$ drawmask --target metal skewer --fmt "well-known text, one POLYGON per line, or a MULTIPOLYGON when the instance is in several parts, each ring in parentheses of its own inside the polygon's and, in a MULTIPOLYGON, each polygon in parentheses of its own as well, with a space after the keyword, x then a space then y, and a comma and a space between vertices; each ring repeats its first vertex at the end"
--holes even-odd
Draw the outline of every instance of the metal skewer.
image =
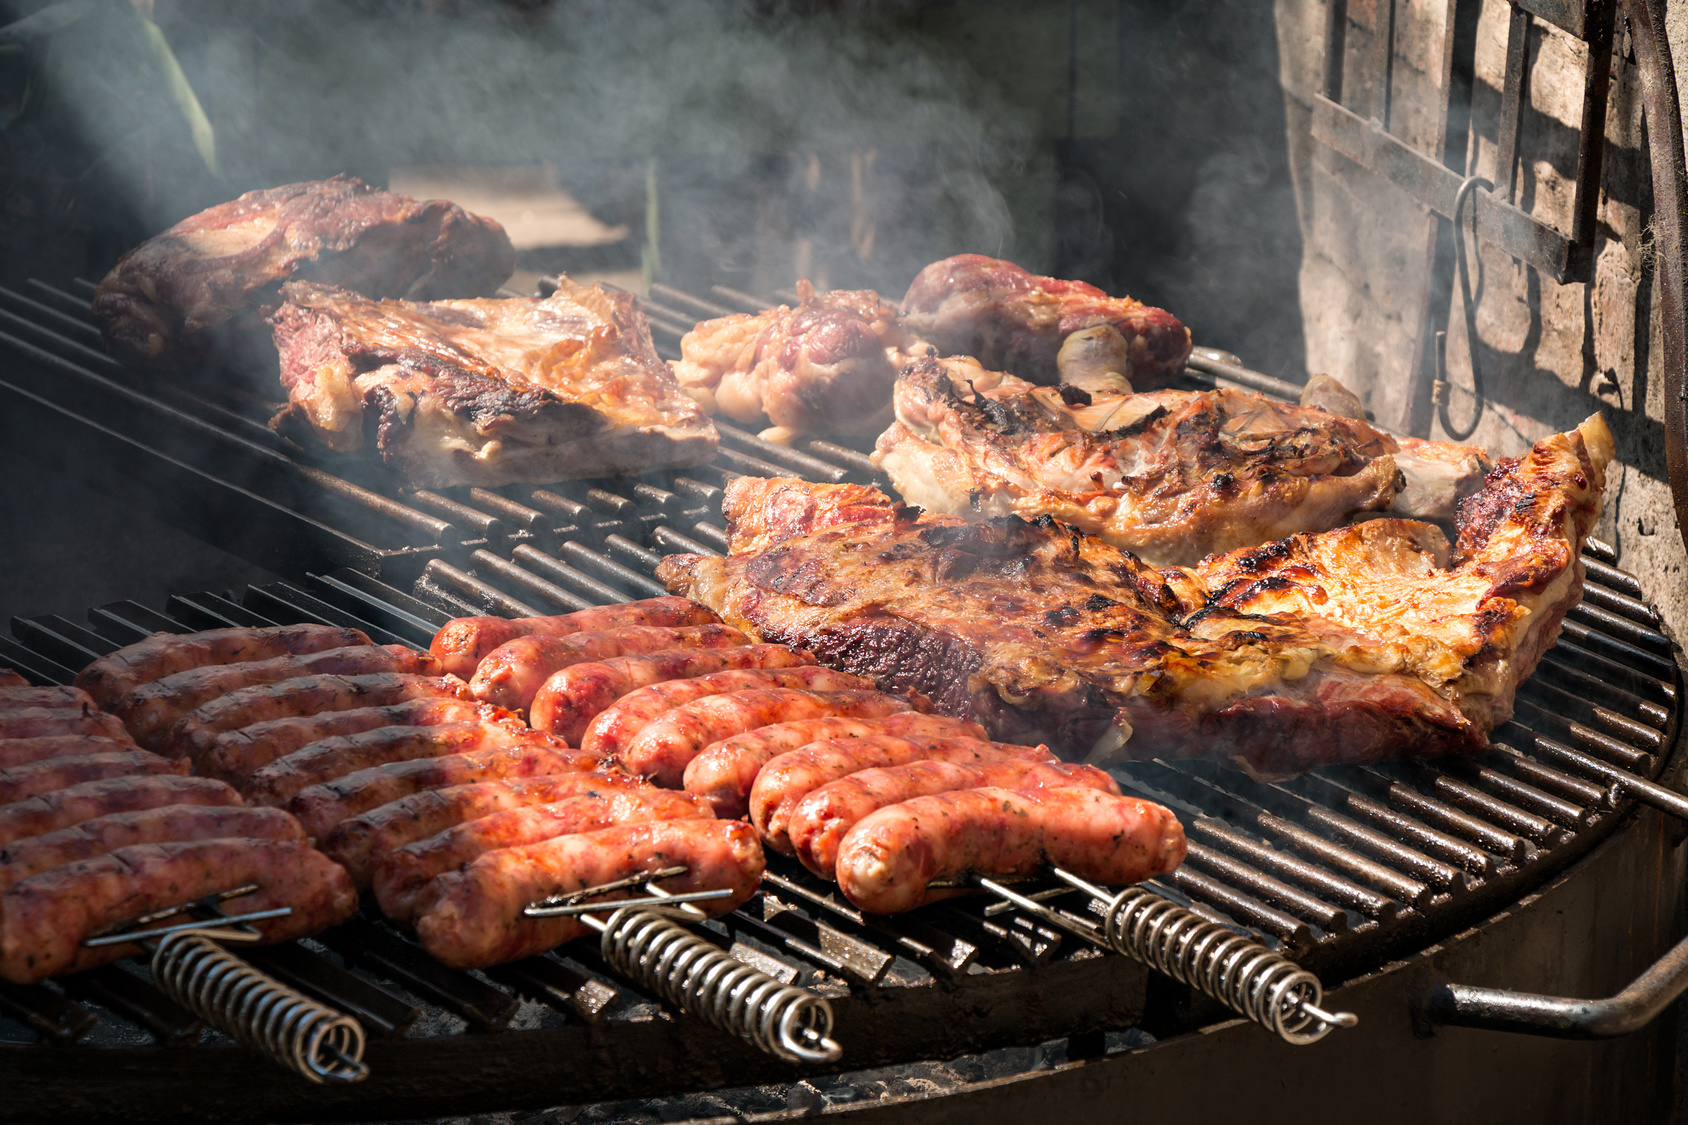
POLYGON ((1049 891, 1030 897, 985 876, 973 876, 975 884, 1031 915, 1106 950, 1123 954, 1202 992, 1295 1045, 1312 1044, 1336 1028, 1352 1028, 1359 1022, 1356 1014, 1324 1010, 1322 986, 1315 976, 1254 940, 1208 920, 1178 904, 1139 886, 1111 892, 1058 867, 1050 872, 1072 889, 1080 890, 1101 906, 1101 924, 1048 906, 1038 899, 1054 897, 1049 891))
POLYGON ((686 873, 687 867, 677 866, 549 898, 523 908, 524 917, 541 918, 575 916, 599 934, 604 960, 634 982, 680 1009, 753 1043, 757 1048, 791 1062, 830 1063, 840 1059, 843 1047, 830 1037, 834 1017, 828 1001, 807 989, 785 984, 747 965, 685 929, 679 921, 696 922, 707 917, 693 903, 730 897, 730 889, 670 893, 654 885, 655 881, 686 873), (650 897, 591 902, 604 894, 638 887, 650 897), (608 913, 607 921, 592 915, 608 913))

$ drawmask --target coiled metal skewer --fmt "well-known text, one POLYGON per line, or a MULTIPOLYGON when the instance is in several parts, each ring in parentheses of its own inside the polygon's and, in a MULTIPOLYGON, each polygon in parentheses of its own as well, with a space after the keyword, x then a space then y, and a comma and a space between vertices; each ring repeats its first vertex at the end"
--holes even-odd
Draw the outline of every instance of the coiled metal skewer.
POLYGON ((1131 887, 1112 893, 1057 867, 1054 876, 1089 895, 1102 906, 1102 921, 1099 926, 1048 906, 985 877, 976 879, 979 885, 1018 907, 1106 949, 1128 956, 1205 994, 1273 1032, 1294 1046, 1314 1043, 1334 1029, 1357 1026, 1358 1017, 1351 1013, 1332 1013, 1322 1009, 1322 985, 1312 974, 1245 935, 1239 934, 1143 887, 1131 887))

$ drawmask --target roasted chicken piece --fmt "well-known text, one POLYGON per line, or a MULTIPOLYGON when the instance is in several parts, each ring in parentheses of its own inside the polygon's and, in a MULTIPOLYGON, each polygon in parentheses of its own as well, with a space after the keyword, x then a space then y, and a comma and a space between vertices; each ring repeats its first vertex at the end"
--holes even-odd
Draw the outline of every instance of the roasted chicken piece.
POLYGON ((1054 384, 1060 375, 1058 359, 1069 336, 1086 329, 1109 325, 1122 338, 1128 371, 1109 366, 1139 390, 1162 386, 1181 371, 1191 349, 1190 334, 1174 315, 1126 297, 1116 298, 1087 283, 1037 276, 1010 262, 965 253, 929 265, 914 279, 901 305, 902 322, 906 328, 937 347, 942 355, 971 355, 989 369, 1007 371, 1037 384, 1054 384))
POLYGON ((1344 524, 1361 512, 1390 510, 1402 516, 1452 520, 1457 499, 1477 488, 1488 465, 1480 449, 1448 443, 1403 442, 1354 419, 1232 388, 1203 392, 1168 390, 1139 394, 1084 390, 1070 384, 1043 386, 984 369, 968 359, 923 358, 898 378, 895 393, 896 422, 880 436, 874 457, 906 501, 930 511, 972 519, 1049 514, 1157 565, 1192 564, 1206 555, 1344 524))
POLYGON ((577 284, 564 277, 552 297, 432 302, 374 301, 337 289, 297 282, 282 287, 286 303, 270 317, 290 402, 271 425, 340 453, 358 452, 372 436, 385 462, 418 486, 497 485, 520 481, 542 482, 696 465, 712 458, 719 437, 696 403, 682 392, 652 344, 647 320, 630 295, 577 284))
POLYGON ((708 410, 749 425, 769 420, 763 438, 784 442, 803 433, 870 434, 889 422, 891 388, 899 370, 927 346, 897 320, 894 309, 871 290, 842 290, 816 294, 808 281, 797 282, 801 303, 794 309, 784 304, 754 315, 737 314, 700 323, 681 339, 682 358, 672 364, 679 383, 708 410))
POLYGON ((1555 639, 1564 614, 1582 595, 1580 547, 1599 515, 1612 437, 1599 415, 1574 430, 1542 440, 1523 457, 1500 462, 1481 491, 1461 504, 1455 545, 1433 524, 1390 517, 1211 557, 1196 567, 1159 570, 1049 517, 1003 517, 976 524, 921 514, 867 488, 748 478, 733 481, 723 503, 731 528, 730 557, 670 556, 658 570, 670 589, 710 605, 728 622, 767 641, 802 645, 827 664, 870 677, 885 691, 918 690, 944 713, 974 718, 1005 742, 1044 740, 1071 756, 1205 756, 1235 760, 1262 776, 1284 776, 1327 763, 1481 750, 1490 731, 1510 717, 1514 692, 1555 639))

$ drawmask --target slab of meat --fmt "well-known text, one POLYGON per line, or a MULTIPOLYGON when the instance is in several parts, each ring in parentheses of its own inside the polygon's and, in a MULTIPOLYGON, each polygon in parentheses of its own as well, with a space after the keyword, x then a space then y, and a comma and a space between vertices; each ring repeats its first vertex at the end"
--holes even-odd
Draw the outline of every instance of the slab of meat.
POLYGON ((483 781, 415 792, 343 820, 318 845, 345 868, 362 891, 369 887, 379 857, 411 843, 494 813, 554 802, 586 794, 616 790, 649 791, 648 783, 615 770, 584 769, 523 780, 483 781))
POLYGON ((519 718, 502 709, 470 701, 450 698, 421 698, 383 706, 279 718, 217 734, 193 759, 194 772, 243 786, 254 771, 285 755, 321 739, 394 726, 433 726, 445 723, 473 721, 519 723, 519 718))
POLYGON ((275 719, 382 706, 420 699, 455 699, 474 702, 468 683, 452 675, 440 677, 393 673, 354 675, 313 675, 238 690, 204 705, 177 721, 168 732, 164 752, 173 756, 195 757, 204 754, 217 735, 275 719))
POLYGON ((617 753, 618 762, 629 772, 652 779, 656 784, 673 789, 682 787, 686 767, 704 747, 735 735, 769 725, 769 720, 790 721, 831 716, 853 718, 885 714, 890 704, 904 701, 871 690, 811 691, 788 688, 757 688, 703 697, 667 710, 645 725, 617 753))
MULTIPOLYGON (((723 502, 734 527, 730 559, 669 556, 658 569, 670 588, 718 607, 726 620, 767 641, 804 645, 825 663, 873 677, 885 691, 924 691, 940 711, 973 717, 1005 741, 1043 739, 1070 755, 1203 756, 1234 760, 1262 775, 1283 776, 1324 763, 1481 750, 1491 729, 1509 719, 1515 687, 1534 667, 1581 591, 1580 547, 1598 517, 1612 441, 1597 415, 1576 430, 1545 439, 1524 457, 1501 462, 1460 511, 1458 543, 1452 550, 1434 524, 1385 518, 1210 558, 1196 568, 1158 570, 1053 520, 1010 517, 978 524, 921 515, 883 498, 875 512, 854 488, 841 495, 857 519, 809 532, 800 520, 776 531, 767 511, 801 513, 798 502, 766 503, 766 481, 735 480, 723 502), (746 500, 758 507, 745 535, 735 519, 746 500)), ((818 513, 826 511, 829 486, 784 482, 818 513)))
POLYGON ((986 739, 985 728, 971 721, 910 711, 903 711, 872 719, 846 718, 835 716, 785 722, 757 728, 708 745, 685 767, 683 788, 708 800, 720 818, 740 818, 748 812, 749 794, 762 767, 775 756, 815 742, 865 738, 880 734, 910 737, 962 737, 986 739))
POLYGON ((515 253, 501 225, 442 200, 419 202, 406 196, 375 189, 350 176, 250 192, 192 216, 125 254, 97 290, 92 309, 113 354, 159 368, 180 368, 206 360, 231 333, 261 329, 257 313, 277 302, 277 286, 290 279, 308 279, 377 297, 470 297, 491 294, 515 269, 515 253))
POLYGON ((922 359, 904 371, 896 385, 896 422, 880 436, 874 457, 906 501, 928 511, 975 520, 1014 514, 1027 518, 1050 515, 1157 565, 1193 565, 1207 555, 1346 524, 1360 512, 1384 511, 1415 518, 1453 519, 1457 501, 1478 488, 1489 465, 1480 449, 1446 443, 1403 443, 1357 420, 1228 388, 1208 392, 1086 393, 1071 387, 1044 387, 954 361, 922 359))
POLYGON ((498 849, 530 845, 562 837, 616 826, 668 821, 715 819, 704 803, 683 793, 647 787, 637 790, 610 790, 569 798, 554 803, 502 811, 463 824, 378 856, 373 888, 384 913, 403 924, 414 921, 417 901, 434 878, 450 871, 464 869, 481 856, 498 849))
POLYGON ((399 762, 362 769, 330 781, 304 788, 290 801, 287 809, 300 819, 311 837, 324 841, 341 822, 410 795, 437 788, 489 781, 527 779, 610 768, 602 757, 582 751, 552 748, 541 745, 522 745, 399 762))
POLYGON ((793 854, 788 832, 789 819, 800 801, 822 786, 865 769, 894 767, 922 761, 946 762, 970 765, 1009 760, 1055 763, 1055 755, 1045 746, 1031 747, 966 738, 944 737, 905 737, 877 734, 858 739, 816 742, 772 758, 759 774, 749 796, 749 818, 765 844, 785 854, 793 854))
POLYGON ((581 740, 590 721, 625 695, 655 683, 687 679, 722 671, 744 669, 773 669, 814 665, 813 657, 786 645, 748 644, 720 650, 672 650, 572 665, 550 676, 535 695, 529 710, 529 723, 536 729, 546 730, 575 744, 581 740))
POLYGON ((494 723, 474 721, 442 724, 428 727, 401 726, 378 728, 356 734, 325 738, 275 760, 251 774, 244 792, 250 803, 282 807, 301 790, 361 770, 390 763, 526 745, 567 751, 567 743, 515 723, 494 723))
POLYGON ((187 772, 186 763, 161 757, 141 749, 50 758, 0 769, 0 805, 85 782, 117 777, 165 774, 183 775, 187 772))
POLYGON ((0 850, 0 892, 21 880, 57 866, 105 854, 131 845, 222 838, 304 839, 304 831, 296 819, 282 810, 233 806, 170 805, 96 817, 64 829, 15 841, 0 850))
POLYGON ((87 692, 79 688, 68 686, 42 686, 38 687, 23 685, 19 686, 0 686, 0 710, 31 708, 67 709, 85 712, 97 710, 97 706, 87 692))
POLYGON ((708 409, 745 424, 771 423, 763 438, 785 442, 804 433, 856 434, 873 432, 889 421, 890 389, 898 371, 928 346, 896 318, 895 310, 871 290, 840 290, 816 294, 808 281, 796 283, 801 302, 795 309, 782 305, 754 315, 736 314, 700 323, 681 339, 682 358, 672 366, 681 386, 708 409))
POLYGON ((82 939, 140 916, 251 882, 260 888, 227 904, 228 914, 244 914, 281 906, 292 907, 291 915, 251 923, 266 944, 306 936, 349 919, 356 909, 357 895, 343 869, 301 840, 221 838, 206 840, 135 845, 45 871, 15 884, 0 897, 0 976, 15 983, 29 983, 51 976, 88 969, 141 951, 131 944, 83 949, 82 939))
POLYGON ((1183 828, 1169 810, 1149 802, 1084 788, 1062 788, 1025 791, 985 788, 923 796, 879 810, 859 821, 843 839, 836 861, 836 878, 847 899, 864 911, 877 914, 899 913, 960 892, 931 887, 934 882, 954 880, 971 872, 999 877, 1035 874, 1052 864, 1094 882, 1113 886, 1136 883, 1175 870, 1185 855, 1183 828))
POLYGON ((581 632, 604 630, 637 625, 670 627, 719 623, 719 617, 712 611, 686 598, 662 597, 586 609, 562 615, 530 618, 474 617, 458 618, 446 623, 434 636, 429 650, 447 672, 467 679, 473 676, 481 661, 498 647, 518 637, 533 635, 559 637, 581 632))
POLYGON ((429 655, 397 644, 357 646, 325 650, 303 655, 287 655, 259 661, 200 667, 176 673, 137 687, 121 700, 114 711, 143 747, 157 750, 166 744, 166 732, 176 720, 212 700, 222 699, 242 689, 313 675, 356 675, 377 673, 430 674, 437 671, 437 662, 429 655))
POLYGON ((217 806, 241 806, 240 794, 224 783, 206 778, 160 775, 152 776, 113 778, 83 783, 0 806, 0 847, 28 837, 44 835, 104 815, 182 804, 217 806))
MULTIPOLYGON (((581 740, 582 748, 606 754, 618 754, 644 726, 671 709, 708 696, 756 688, 790 688, 814 691, 871 691, 873 684, 859 676, 819 667, 807 666, 768 670, 730 670, 682 680, 662 682, 632 691, 593 719, 581 740)), ((805 704, 796 703, 803 713, 786 716, 777 706, 764 710, 762 726, 790 719, 816 717, 805 704)), ((881 714, 911 708, 905 700, 870 701, 863 699, 860 705, 881 714)), ((855 717, 873 717, 862 713, 855 717)), ((798 697, 785 697, 794 702, 798 697)))
POLYGON ((73 709, 50 707, 23 707, 14 709, 0 709, 0 740, 30 739, 61 735, 97 735, 115 738, 127 738, 128 734, 118 716, 103 712, 84 712, 73 709))
POLYGON ((661 887, 675 893, 708 889, 729 889, 731 896, 697 904, 709 915, 725 913, 748 899, 760 881, 765 861, 752 829, 742 822, 697 819, 615 827, 487 853, 461 871, 445 873, 431 882, 416 905, 416 930, 424 948, 437 959, 457 969, 484 967, 537 954, 589 932, 576 918, 524 919, 520 911, 532 902, 675 865, 686 865, 688 873, 662 882, 661 887))
POLYGON ((750 644, 750 639, 737 629, 718 624, 672 627, 632 626, 553 637, 534 635, 512 639, 486 656, 476 669, 471 685, 477 698, 512 710, 526 711, 548 677, 569 665, 626 655, 656 652, 668 649, 719 649, 750 644))
POLYGON ((138 749, 135 743, 126 736, 90 735, 74 734, 70 735, 52 735, 21 739, 0 740, 0 768, 10 768, 48 759, 89 754, 106 754, 138 749))
POLYGON ((958 790, 992 788, 1023 790, 1054 788, 1086 788, 1117 795, 1119 787, 1106 772, 1091 766, 1010 759, 967 764, 930 760, 914 762, 898 767, 865 769, 812 790, 795 805, 786 822, 786 836, 793 853, 812 872, 826 879, 834 878, 838 850, 846 834, 859 821, 879 809, 922 796, 958 790))
POLYGON ((363 450, 370 436, 386 464, 418 486, 498 485, 519 481, 543 482, 697 465, 713 457, 719 434, 695 402, 684 394, 654 348, 647 320, 632 294, 576 284, 564 276, 550 298, 419 302, 369 300, 343 290, 296 282, 282 287, 285 303, 270 316, 290 403, 271 423, 280 430, 340 454, 363 450))
POLYGON ((262 660, 289 655, 302 655, 329 649, 371 644, 370 638, 360 630, 313 624, 303 624, 260 628, 227 628, 187 634, 157 633, 90 663, 76 678, 75 685, 88 692, 102 709, 110 709, 137 687, 192 668, 262 660))

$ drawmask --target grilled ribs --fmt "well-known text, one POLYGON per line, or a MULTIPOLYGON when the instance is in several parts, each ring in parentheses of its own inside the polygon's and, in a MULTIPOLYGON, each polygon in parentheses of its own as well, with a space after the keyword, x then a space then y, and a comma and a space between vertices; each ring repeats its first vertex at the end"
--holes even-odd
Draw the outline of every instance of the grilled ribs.
POLYGON ((1341 525, 1360 512, 1390 509, 1399 516, 1452 520, 1457 500, 1479 484, 1487 464, 1475 447, 1394 439, 1361 421, 1227 387, 1209 392, 1090 393, 1070 385, 1050 388, 984 369, 970 361, 922 358, 898 377, 895 393, 896 422, 880 436, 874 456, 905 501, 931 511, 970 519, 1048 514, 1157 565, 1191 565, 1205 555, 1341 525))
POLYGON ((489 295, 515 268, 515 252, 501 225, 442 200, 421 201, 373 188, 353 177, 342 176, 251 192, 192 216, 125 254, 98 287, 92 309, 113 352, 155 368, 180 368, 202 361, 226 344, 240 349, 252 337, 267 345, 259 311, 277 303, 279 286, 292 279, 346 288, 371 297, 404 297, 421 300, 489 295))
POLYGON ((358 451, 372 437, 386 463, 420 487, 540 482, 696 465, 712 458, 718 439, 714 426, 681 390, 654 348, 646 319, 630 295, 577 284, 564 277, 552 297, 420 303, 370 300, 342 290, 296 282, 282 288, 285 302, 271 317, 290 403, 271 424, 338 452, 358 451))
POLYGON ((740 478, 723 500, 732 531, 730 557, 670 556, 658 570, 669 589, 708 604, 726 621, 767 641, 804 645, 825 663, 873 678, 884 691, 922 691, 945 713, 977 719, 999 740, 1046 741, 1070 756, 1207 756, 1234 760, 1262 776, 1286 775, 1327 763, 1480 750, 1493 728, 1509 719, 1514 691, 1556 638, 1561 619, 1582 593, 1581 543, 1598 517, 1612 438, 1596 416, 1495 467, 1482 490, 1461 504, 1455 545, 1433 524, 1390 517, 1208 558, 1195 568, 1157 569, 1051 518, 1002 517, 974 524, 904 506, 868 487, 740 478))

